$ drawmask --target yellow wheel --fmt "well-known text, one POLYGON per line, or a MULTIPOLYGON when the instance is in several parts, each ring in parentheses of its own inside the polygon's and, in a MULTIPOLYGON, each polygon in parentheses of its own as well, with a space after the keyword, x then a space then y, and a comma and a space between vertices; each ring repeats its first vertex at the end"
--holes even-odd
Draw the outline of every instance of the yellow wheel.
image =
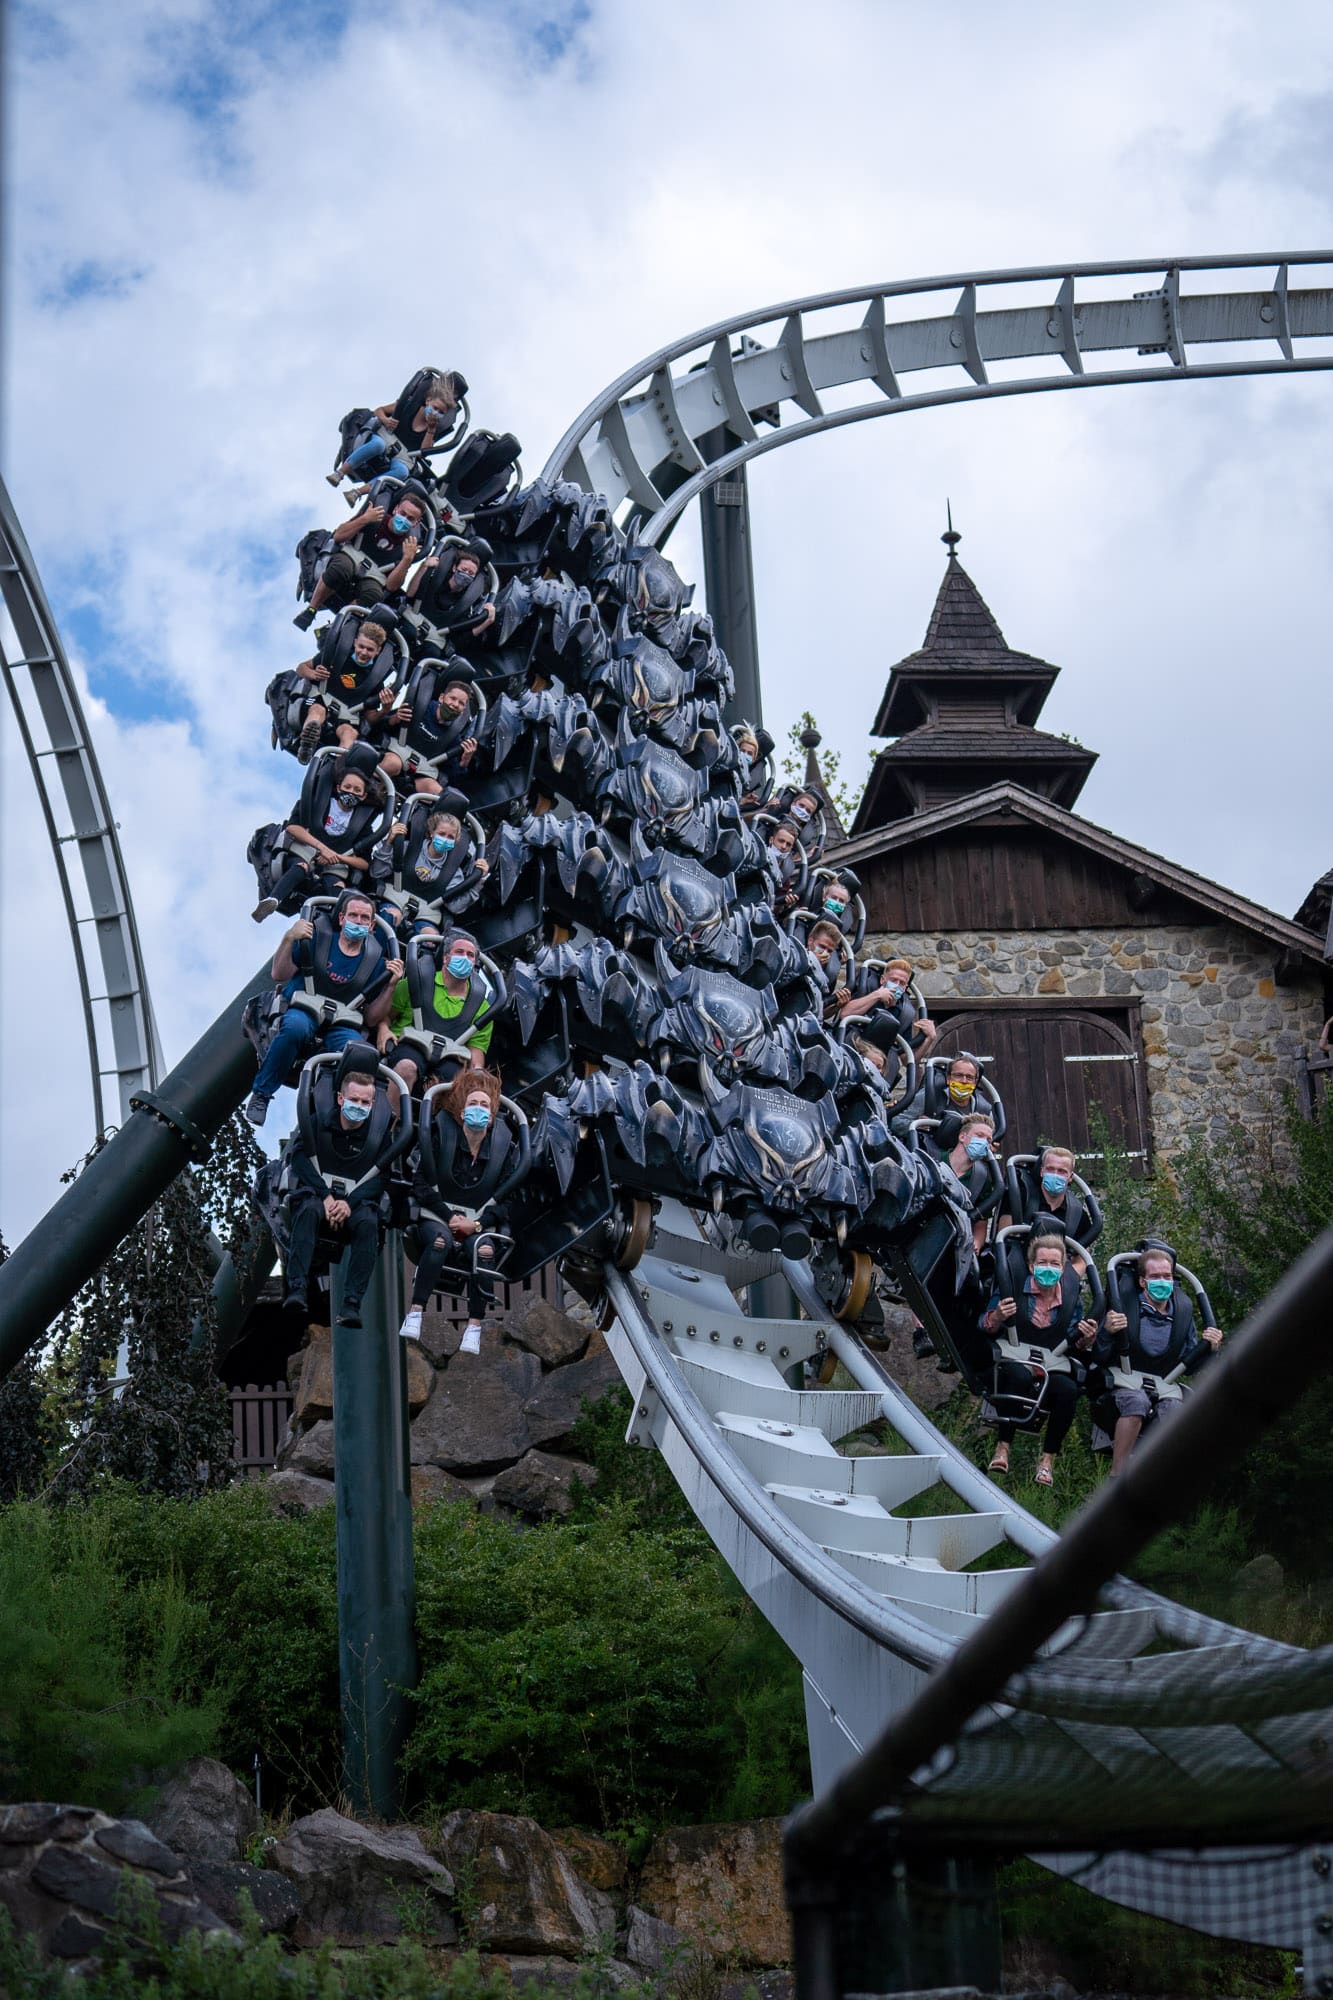
POLYGON ((844 1291, 833 1308, 834 1316, 840 1320, 854 1321, 860 1318, 868 1302, 874 1271, 873 1260, 865 1251, 855 1251, 850 1256, 849 1265, 845 1267, 846 1281, 844 1291))
POLYGON ((821 1361, 817 1378, 820 1386, 828 1386, 832 1381, 838 1364, 836 1354, 831 1350, 826 1350, 821 1361))

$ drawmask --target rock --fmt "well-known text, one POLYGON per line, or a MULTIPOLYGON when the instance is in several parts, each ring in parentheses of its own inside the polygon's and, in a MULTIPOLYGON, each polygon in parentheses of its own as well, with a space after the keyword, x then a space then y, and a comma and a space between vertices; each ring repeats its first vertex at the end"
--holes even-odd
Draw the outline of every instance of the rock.
POLYGON ((284 1449, 281 1456, 282 1469, 291 1469, 324 1480, 332 1480, 335 1472, 334 1437, 334 1426, 331 1419, 319 1419, 298 1435, 284 1449))
POLYGON ((497 1504, 532 1517, 566 1516, 573 1510, 575 1486, 595 1484, 596 1474, 591 1468, 574 1460, 531 1449, 521 1460, 498 1475, 492 1488, 492 1497, 497 1504))
POLYGON ((546 1367, 558 1367, 577 1360, 587 1348, 590 1328, 536 1294, 529 1294, 513 1307, 504 1319, 504 1329, 509 1339, 539 1358, 546 1367))
POLYGON ((523 1408, 540 1381, 540 1364, 536 1357, 518 1350, 509 1349, 475 1357, 462 1356, 436 1377, 429 1401, 411 1426, 411 1457, 413 1464, 433 1464, 455 1472, 483 1472, 514 1464, 531 1444, 523 1408))
POLYGON ((295 1394, 292 1415, 293 1429, 300 1429, 317 1420, 331 1418, 333 1413, 333 1377, 331 1332, 326 1328, 312 1329, 310 1341, 303 1351, 300 1375, 295 1394))
POLYGON ((433 1465, 413 1465, 410 1469, 412 1506, 415 1507, 443 1502, 464 1501, 475 1506, 476 1496, 467 1485, 451 1474, 433 1465))
POLYGON ((175 1941, 194 1931, 236 1938, 217 1911, 199 1896, 180 1860, 139 1820, 119 1820, 95 1810, 42 1802, 0 1806, 0 1911, 8 1914, 18 1934, 32 1941, 41 1957, 84 1969, 96 1960, 126 1909, 127 1890, 152 1904, 166 1939, 175 1941))
POLYGON ((749 1823, 669 1829, 655 1839, 639 1881, 639 1904, 649 1914, 685 1933, 692 1943, 746 1965, 771 1967, 790 1962, 791 1952, 790 1926, 784 1898, 779 1819, 773 1818, 749 1823))
POLYGON ((629 1963, 642 1971, 658 1972, 677 1963, 684 1954, 695 1952, 698 1948, 680 1931, 670 1924, 650 1915, 640 1907, 632 1904, 629 1908, 625 1954, 629 1963))
POLYGON ((259 1815, 250 1792, 222 1762, 201 1756, 186 1764, 163 1788, 148 1819, 153 1832, 192 1863, 234 1864, 244 1860, 246 1847, 259 1830, 259 1815))
POLYGON ((436 1369, 430 1356, 424 1352, 420 1343, 413 1341, 405 1343, 408 1407, 410 1412, 414 1414, 423 1408, 428 1400, 435 1381, 436 1369))
POLYGON ((476 1914, 469 1921, 469 1944, 483 1951, 577 1956, 600 1935, 597 1916, 570 1860, 553 1838, 530 1819, 481 1811, 459 1810, 449 1815, 440 1827, 439 1846, 452 1870, 468 1879, 476 1914))
POLYGON ((1233 1588, 1237 1594, 1256 1596, 1270 1595, 1280 1591, 1284 1584, 1284 1570, 1279 1560, 1270 1554, 1261 1554, 1242 1565, 1235 1574, 1233 1588))
POLYGON ((405 1933, 428 1933, 434 1942, 448 1944, 456 1939, 456 1928, 446 1906, 454 1890, 450 1872, 428 1854, 414 1828, 371 1829, 328 1808, 296 1821, 273 1849, 273 1865, 292 1882, 301 1906, 292 1936, 298 1946, 369 1939, 388 1942, 405 1933))
POLYGON ((566 1445, 570 1443, 585 1400, 593 1404, 622 1380, 609 1350, 556 1370, 545 1376, 535 1394, 530 1396, 524 1411, 531 1443, 535 1445, 566 1445))
MULTIPOLYGON (((516 1995, 530 1990, 533 1982, 544 1996, 548 1992, 576 1994, 589 1991, 589 1966, 576 1961, 535 1955, 509 1953, 489 1956, 482 1961, 485 1972, 500 1971, 507 1975, 516 1995)), ((612 1960, 597 1963, 595 1984, 600 1988, 603 1984, 614 1989, 629 1987, 639 1988, 642 1984, 633 1968, 622 1961, 612 1960)))
POLYGON ((552 1837, 570 1859, 581 1880, 587 1885, 623 1901, 628 1887, 629 1871, 624 1849, 596 1835, 574 1828, 553 1829, 552 1837))
POLYGON ((238 1931, 243 1924, 242 1894, 247 1895, 262 1933, 288 1935, 301 1914, 301 1900, 293 1883, 277 1871, 241 1863, 220 1864, 206 1861, 191 1863, 189 1873, 198 1896, 238 1931))
POLYGON ((294 1514, 306 1514, 318 1507, 333 1503, 335 1492, 333 1482, 289 1468, 270 1473, 263 1482, 263 1489, 270 1503, 283 1512, 294 1514))

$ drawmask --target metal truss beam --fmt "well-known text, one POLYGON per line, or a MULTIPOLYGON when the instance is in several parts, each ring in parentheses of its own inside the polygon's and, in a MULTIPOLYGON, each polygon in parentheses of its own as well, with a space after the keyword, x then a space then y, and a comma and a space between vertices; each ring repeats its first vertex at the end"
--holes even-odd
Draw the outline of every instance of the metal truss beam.
POLYGON ((1311 371, 1333 368, 1333 250, 1040 267, 948 275, 823 294, 771 306, 706 327, 654 353, 621 376, 585 409, 550 455, 543 476, 570 479, 607 494, 644 542, 656 543, 695 497, 754 458, 785 444, 867 419, 958 402, 1132 383, 1311 371), (702 441, 724 424, 735 434, 733 447, 709 462, 702 441), (1309 271, 1311 282, 1292 290, 1291 270, 1309 271), (855 399, 861 384, 874 392, 867 401, 855 399), (1273 273, 1256 287, 1248 273, 1273 273))
POLYGON ((73 944, 88 1047, 97 1130, 128 1118, 134 1093, 154 1087, 161 1073, 161 1056, 125 867, 111 808, 75 684, 50 607, 6 488, 0 482, 0 602, 8 616, 0 619, 0 667, 34 778, 73 944), (112 1078, 117 1088, 109 1105, 107 1085, 112 1078))

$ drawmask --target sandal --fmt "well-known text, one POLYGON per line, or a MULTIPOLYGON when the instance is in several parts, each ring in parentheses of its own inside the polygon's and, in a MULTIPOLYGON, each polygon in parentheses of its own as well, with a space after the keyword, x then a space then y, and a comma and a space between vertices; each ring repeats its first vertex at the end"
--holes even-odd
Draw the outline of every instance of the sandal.
POLYGON ((1053 1486, 1053 1473, 1051 1469, 1040 1465, 1034 1473, 1034 1481, 1037 1485, 1049 1488, 1053 1486))
POLYGON ((988 1468, 988 1474, 995 1476, 1006 1476, 1010 1470, 1007 1456, 1001 1456, 998 1452, 992 1459, 988 1468))

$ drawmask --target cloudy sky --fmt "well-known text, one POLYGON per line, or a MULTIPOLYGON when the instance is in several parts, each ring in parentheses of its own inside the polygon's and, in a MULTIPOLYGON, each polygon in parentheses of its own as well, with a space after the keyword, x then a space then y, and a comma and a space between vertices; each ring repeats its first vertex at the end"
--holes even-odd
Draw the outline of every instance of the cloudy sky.
MULTIPOLYGON (((888 0, 668 0, 477 6, 190 0, 16 0, 11 10, 4 471, 80 676, 127 856, 165 1050, 177 1057, 273 941, 250 924, 249 832, 289 808, 296 767, 270 753, 263 687, 299 657, 292 550, 303 530, 341 514, 322 481, 344 409, 389 398, 422 361, 464 368, 477 422, 518 431, 531 472, 579 408, 640 354, 717 318, 816 290, 950 271, 1329 244, 1332 16, 1317 4, 961 5, 936 11, 888 0)), ((1333 858, 1325 820, 1333 382, 1309 377, 1004 401, 862 425, 766 458, 752 471, 766 720, 779 727, 806 706, 857 768, 888 665, 920 643, 939 578, 946 495, 964 536, 961 554, 1012 642, 1065 668, 1043 719, 1101 752, 1080 809, 1286 914, 1333 858)), ((89 1137, 89 1100, 69 949, 12 718, 1 715, 0 1224, 12 1242, 32 1223, 89 1137)), ((697 543, 687 528, 672 552, 694 574, 697 543)))

